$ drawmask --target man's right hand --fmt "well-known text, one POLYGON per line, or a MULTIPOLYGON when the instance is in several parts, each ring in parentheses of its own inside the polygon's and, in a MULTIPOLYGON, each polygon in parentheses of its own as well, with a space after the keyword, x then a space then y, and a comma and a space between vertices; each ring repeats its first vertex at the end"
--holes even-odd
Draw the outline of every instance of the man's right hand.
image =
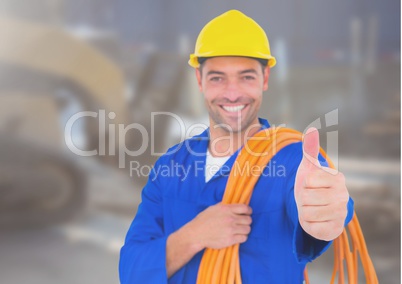
POLYGON ((194 219, 172 234, 168 237, 166 247, 166 266, 168 278, 170 277, 193 257, 197 253, 205 248, 211 248, 218 249, 227 247, 239 243, 244 243, 247 239, 251 229, 250 227, 252 220, 250 216, 252 212, 251 207, 243 204, 231 204, 227 205, 220 203, 209 207, 197 215, 194 219))
POLYGON ((209 207, 202 212, 187 225, 197 233, 201 247, 206 248, 220 249, 239 243, 244 243, 247 239, 251 229, 250 226, 252 222, 251 216, 252 208, 244 204, 225 204, 219 203, 209 207))

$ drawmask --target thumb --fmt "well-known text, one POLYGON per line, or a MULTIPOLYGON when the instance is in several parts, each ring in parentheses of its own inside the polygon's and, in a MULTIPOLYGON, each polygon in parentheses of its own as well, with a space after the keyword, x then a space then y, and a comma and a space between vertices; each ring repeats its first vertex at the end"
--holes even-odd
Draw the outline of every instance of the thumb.
POLYGON ((303 158, 301 164, 309 168, 316 167, 320 167, 320 162, 319 164, 318 157, 320 148, 319 137, 319 133, 317 129, 313 127, 310 127, 306 132, 303 138, 303 158))

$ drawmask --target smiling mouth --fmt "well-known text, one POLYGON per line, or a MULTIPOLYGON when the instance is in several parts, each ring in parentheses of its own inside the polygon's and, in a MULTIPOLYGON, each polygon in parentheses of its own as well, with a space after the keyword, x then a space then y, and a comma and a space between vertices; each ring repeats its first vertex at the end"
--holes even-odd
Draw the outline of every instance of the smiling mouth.
POLYGON ((238 112, 245 108, 247 106, 245 105, 239 105, 235 106, 221 106, 225 111, 232 112, 238 112))

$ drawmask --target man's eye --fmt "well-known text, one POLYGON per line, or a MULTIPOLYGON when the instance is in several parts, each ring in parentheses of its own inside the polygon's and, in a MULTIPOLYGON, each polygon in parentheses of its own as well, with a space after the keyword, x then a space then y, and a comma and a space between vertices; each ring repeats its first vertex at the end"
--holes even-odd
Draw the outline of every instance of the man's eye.
POLYGON ((253 80, 256 78, 252 76, 244 76, 244 79, 247 80, 253 80))
POLYGON ((211 77, 210 80, 211 81, 217 82, 222 81, 222 78, 220 77, 211 77))

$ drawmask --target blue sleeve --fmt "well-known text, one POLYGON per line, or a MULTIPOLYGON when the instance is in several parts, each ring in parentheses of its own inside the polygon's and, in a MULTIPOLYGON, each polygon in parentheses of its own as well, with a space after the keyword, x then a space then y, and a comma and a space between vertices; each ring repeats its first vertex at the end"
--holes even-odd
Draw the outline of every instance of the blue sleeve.
MULTIPOLYGON (((291 222, 294 228, 293 231, 293 251, 299 263, 306 263, 312 261, 323 253, 329 248, 333 241, 325 241, 317 239, 313 237, 304 231, 299 222, 298 217, 298 212, 296 202, 294 196, 294 186, 297 168, 290 177, 288 185, 291 189, 288 191, 287 204, 287 212, 291 220, 291 222)), ((347 205, 348 209, 348 213, 345 222, 345 226, 350 222, 353 216, 354 210, 354 202, 350 197, 347 205)), ((322 166, 328 166, 328 165, 324 158, 319 154, 319 160, 322 166)))
POLYGON ((125 240, 125 243, 121 250, 120 254, 119 271, 120 281, 122 284, 145 283, 167 283, 166 260, 166 243, 167 237, 164 232, 163 221, 163 205, 161 187, 158 180, 155 177, 154 171, 151 170, 148 181, 142 192, 142 201, 138 208, 137 214, 130 227, 125 240))

